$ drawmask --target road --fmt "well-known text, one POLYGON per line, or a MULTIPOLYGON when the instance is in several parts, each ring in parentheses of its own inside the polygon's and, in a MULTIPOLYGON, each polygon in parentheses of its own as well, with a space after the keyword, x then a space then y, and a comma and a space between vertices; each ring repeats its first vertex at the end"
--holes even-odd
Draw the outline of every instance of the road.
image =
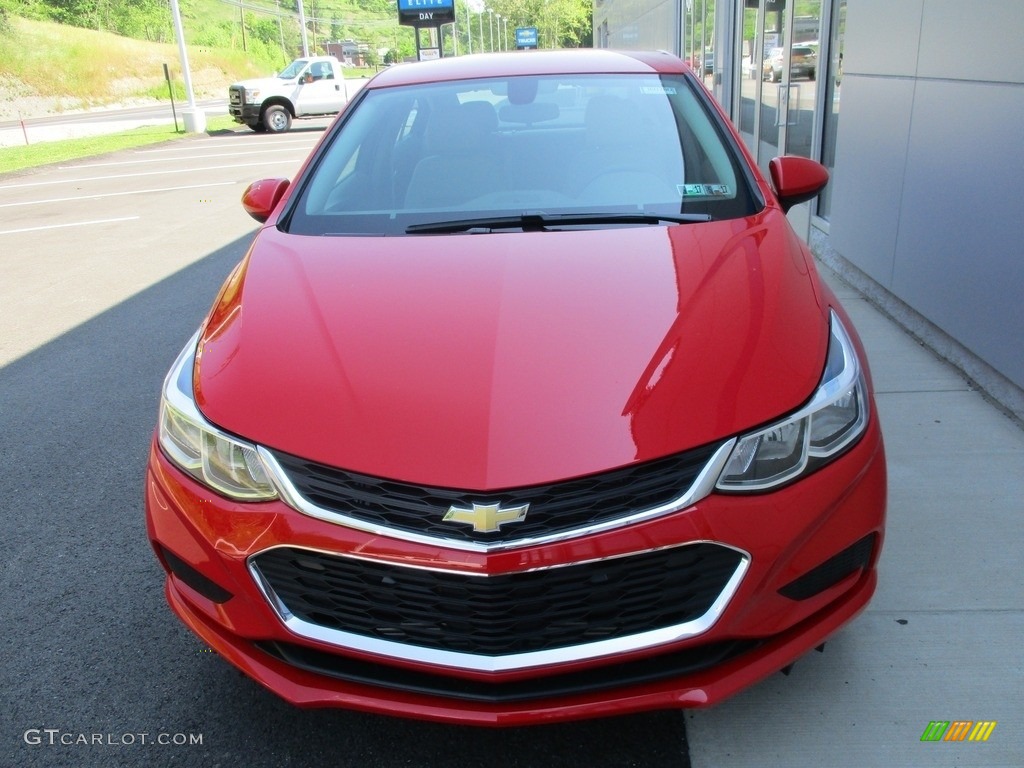
POLYGON ((163 577, 146 539, 142 507, 143 470, 163 376, 181 347, 197 326, 230 268, 242 257, 256 225, 238 205, 244 185, 257 177, 292 176, 326 124, 319 120, 277 137, 250 133, 201 137, 0 179, 0 488, 4 525, 0 566, 0 610, 6 625, 0 645, 0 766, 212 766, 371 768, 381 766, 622 766, 687 768, 683 713, 673 712, 521 730, 489 731, 412 722, 343 711, 301 711, 283 703, 211 653, 172 616, 162 593, 163 577))

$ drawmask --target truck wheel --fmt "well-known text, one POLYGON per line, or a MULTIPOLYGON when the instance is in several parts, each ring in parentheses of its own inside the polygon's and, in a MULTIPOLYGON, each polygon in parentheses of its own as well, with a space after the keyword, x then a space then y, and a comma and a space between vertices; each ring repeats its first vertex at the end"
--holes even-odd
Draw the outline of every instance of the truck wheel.
POLYGON ((254 121, 252 122, 247 122, 246 124, 252 131, 257 132, 264 132, 266 129, 262 122, 258 121, 254 121))
POLYGON ((272 105, 264 111, 262 122, 268 132, 273 133, 281 133, 285 132, 290 128, 291 122, 291 115, 287 109, 279 105, 272 105))

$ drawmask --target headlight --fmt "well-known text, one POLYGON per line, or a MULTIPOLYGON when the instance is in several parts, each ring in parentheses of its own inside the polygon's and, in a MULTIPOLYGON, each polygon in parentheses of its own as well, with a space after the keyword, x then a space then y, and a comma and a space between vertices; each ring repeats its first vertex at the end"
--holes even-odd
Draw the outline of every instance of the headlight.
POLYGON ((257 451, 256 446, 223 433, 204 419, 195 406, 192 389, 192 373, 198 336, 195 335, 179 356, 165 380, 160 410, 158 442, 168 459, 199 482, 227 497, 242 501, 258 501, 276 498, 277 492, 257 451))
POLYGON ((260 93, 260 89, 250 89, 246 88, 244 92, 244 96, 245 102, 250 104, 259 102, 260 93))
POLYGON ((822 381, 808 404, 791 416, 756 432, 740 436, 716 486, 723 491, 761 491, 783 484, 824 465, 836 457, 864 432, 868 421, 868 404, 865 379, 853 345, 837 315, 833 311, 831 315, 829 348, 822 381))

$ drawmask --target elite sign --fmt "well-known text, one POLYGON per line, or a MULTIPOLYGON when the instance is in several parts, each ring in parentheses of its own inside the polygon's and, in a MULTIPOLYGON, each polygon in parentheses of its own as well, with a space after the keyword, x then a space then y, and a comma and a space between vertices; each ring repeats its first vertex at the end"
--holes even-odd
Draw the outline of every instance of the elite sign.
POLYGON ((437 26, 453 22, 455 18, 454 0, 398 0, 399 20, 401 25, 414 26, 437 26))

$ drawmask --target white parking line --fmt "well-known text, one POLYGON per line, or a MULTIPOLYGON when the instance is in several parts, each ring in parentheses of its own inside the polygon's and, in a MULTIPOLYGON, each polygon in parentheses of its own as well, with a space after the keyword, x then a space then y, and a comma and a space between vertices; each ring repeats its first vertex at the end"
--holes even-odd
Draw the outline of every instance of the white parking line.
POLYGON ((23 233, 54 229, 112 223, 134 220, 140 219, 139 215, 124 217, 59 224, 32 227, 10 230, 0 230, 0 235, 23 233))
MULTIPOLYGON (((137 150, 135 154, 153 154, 179 152, 206 148, 221 148, 229 145, 266 146, 266 137, 255 136, 236 139, 217 139, 195 140, 188 142, 183 142, 175 146, 152 149, 145 149, 137 150)), ((275 146, 285 144, 312 146, 320 138, 319 134, 309 138, 300 138, 274 141, 275 146)))
MULTIPOLYGON (((194 155, 174 158, 174 161, 203 159, 221 157, 239 157, 256 154, 264 155, 272 153, 297 152, 295 148, 284 148, 280 149, 257 149, 249 151, 245 151, 198 155, 194 155)), ((66 170, 78 168, 95 168, 168 162, 169 158, 163 157, 134 160, 76 165, 68 165, 56 166, 61 170, 66 170)))
POLYGON ((231 185, 235 185, 239 182, 232 181, 152 189, 126 191, 113 193, 102 193, 89 195, 29 201, 22 201, 11 203, 0 203, 0 208, 25 206, 98 199, 131 195, 163 192, 231 185))
POLYGON ((84 177, 38 182, 29 182, 21 184, 4 185, 0 186, 0 190, 4 190, 77 183, 93 181, 104 181, 109 180, 184 173, 194 173, 202 171, 243 168, 247 168, 259 165, 280 164, 288 161, 282 160, 268 160, 261 162, 250 162, 241 164, 214 166, 205 166, 201 168, 179 168, 161 171, 155 171, 126 174, 116 174, 101 176, 84 177))

